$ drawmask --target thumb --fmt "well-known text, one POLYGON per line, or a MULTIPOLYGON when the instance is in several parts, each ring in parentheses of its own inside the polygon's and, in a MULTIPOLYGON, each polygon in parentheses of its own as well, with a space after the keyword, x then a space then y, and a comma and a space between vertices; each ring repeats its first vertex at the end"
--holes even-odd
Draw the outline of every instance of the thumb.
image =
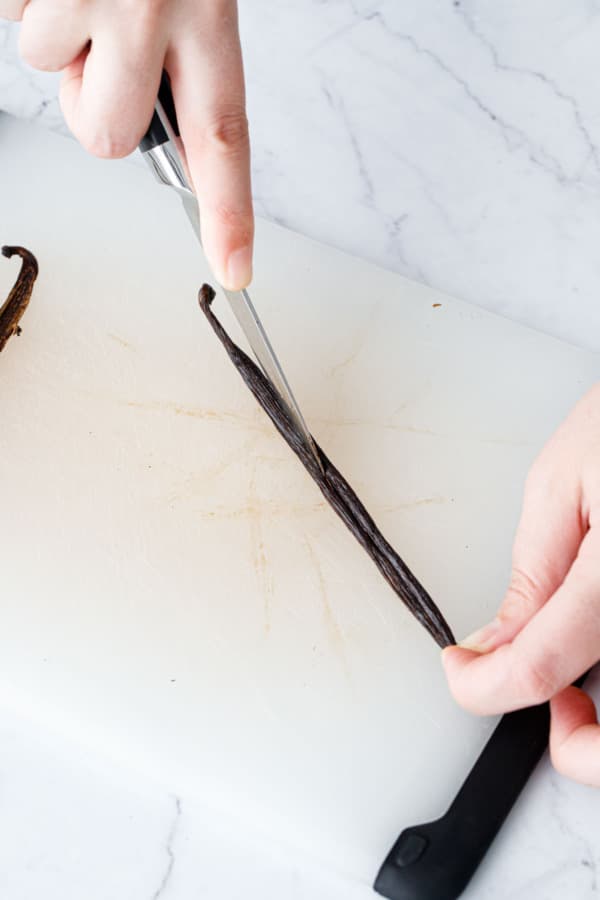
POLYGON ((471 634, 460 643, 461 647, 481 653, 488 652, 513 639, 562 584, 574 560, 586 530, 580 512, 580 493, 577 479, 569 474, 570 467, 552 441, 531 470, 526 483, 522 512, 513 547, 512 571, 509 586, 494 620, 471 634))

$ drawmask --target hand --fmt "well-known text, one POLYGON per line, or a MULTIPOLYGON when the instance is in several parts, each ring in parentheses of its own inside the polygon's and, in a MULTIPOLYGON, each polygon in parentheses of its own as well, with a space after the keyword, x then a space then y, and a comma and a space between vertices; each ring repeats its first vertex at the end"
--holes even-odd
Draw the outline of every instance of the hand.
POLYGON ((203 245, 216 277, 228 289, 241 289, 250 281, 253 232, 248 130, 245 109, 244 80, 235 0, 77 0, 0 0, 0 17, 21 20, 20 49, 25 60, 35 68, 51 71, 64 70, 59 99, 68 126, 86 149, 101 157, 122 157, 135 150, 150 121, 164 65, 170 76, 182 137, 201 210, 203 245))
POLYGON ((600 732, 593 701, 586 693, 569 685, 600 659, 600 384, 580 401, 537 459, 527 479, 522 515, 514 544, 512 581, 495 620, 466 639, 460 646, 445 649, 442 657, 452 694, 462 706, 478 714, 499 713, 551 700, 550 752, 554 766, 565 775, 600 787, 600 732))

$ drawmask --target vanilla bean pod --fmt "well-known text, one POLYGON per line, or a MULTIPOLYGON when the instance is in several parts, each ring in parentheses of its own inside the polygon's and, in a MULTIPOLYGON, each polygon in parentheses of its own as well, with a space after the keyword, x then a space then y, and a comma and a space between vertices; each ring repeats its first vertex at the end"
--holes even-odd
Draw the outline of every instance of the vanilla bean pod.
POLYGON ((21 331, 19 322, 29 302, 38 272, 38 265, 37 261, 31 252, 22 247, 16 246, 2 246, 1 251, 4 256, 9 258, 16 254, 22 258, 21 268, 16 281, 6 300, 0 308, 0 352, 9 339, 14 334, 19 335, 21 331))
POLYGON ((276 390, 260 369, 230 338, 210 308, 216 292, 206 283, 199 292, 199 304, 215 332, 244 381, 279 432, 296 454, 327 500, 378 567, 383 576, 415 617, 441 648, 456 642, 444 617, 432 599, 397 553, 385 539, 353 490, 316 442, 315 446, 322 468, 314 457, 303 436, 291 418, 285 405, 276 390))

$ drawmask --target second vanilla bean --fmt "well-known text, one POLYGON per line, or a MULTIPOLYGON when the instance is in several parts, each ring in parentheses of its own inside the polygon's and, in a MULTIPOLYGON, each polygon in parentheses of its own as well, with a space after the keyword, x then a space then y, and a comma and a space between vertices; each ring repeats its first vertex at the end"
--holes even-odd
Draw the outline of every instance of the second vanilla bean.
POLYGON ((6 300, 0 308, 0 352, 3 349, 10 337, 14 334, 19 335, 21 331, 19 322, 28 305, 38 273, 38 262, 31 252, 21 246, 2 246, 1 251, 4 256, 9 258, 17 254, 22 260, 21 268, 16 281, 6 300))

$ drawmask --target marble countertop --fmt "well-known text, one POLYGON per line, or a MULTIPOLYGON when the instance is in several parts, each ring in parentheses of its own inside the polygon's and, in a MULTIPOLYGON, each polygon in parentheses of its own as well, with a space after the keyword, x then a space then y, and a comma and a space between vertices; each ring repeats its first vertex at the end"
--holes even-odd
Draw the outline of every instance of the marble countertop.
MULTIPOLYGON (((377 895, 366 885, 350 883, 308 859, 286 857, 274 848, 262 846, 211 818, 197 800, 171 794, 167 789, 46 731, 5 709, 0 716, 0 768, 2 787, 0 882, 3 900, 198 900, 373 900, 377 895)), ((559 777, 545 759, 538 767, 464 895, 464 900, 563 900, 564 896, 585 900, 597 897, 600 854, 597 838, 597 792, 559 777)), ((599 696, 600 678, 595 676, 594 693, 599 696)))
MULTIPOLYGON (((241 22, 246 56, 255 202, 258 214, 479 305, 596 351, 600 349, 600 256, 600 107, 595 65, 600 44, 600 5, 589 0, 535 0, 495 4, 481 0, 423 0, 401 4, 394 0, 286 0, 241 0, 241 22)), ((0 879, 5 900, 96 898, 237 900, 242 896, 292 900, 356 900, 374 896, 365 885, 349 885, 307 860, 280 859, 270 848, 253 847, 227 832, 216 833, 200 804, 151 783, 4 711, 0 717, 0 767, 4 777, 0 879)), ((465 896, 482 900, 590 898, 598 892, 597 793, 555 776, 546 760, 540 767, 465 896)), ((34 73, 17 60, 17 27, 0 23, 0 109, 64 129, 56 99, 58 76, 34 73)))
MULTIPOLYGON (((241 0, 241 30, 245 49, 252 144, 255 205, 258 214, 452 294, 592 349, 600 349, 600 259, 600 106, 595 75, 600 34, 600 7, 589 0, 508 0, 500 5, 484 0, 424 0, 399 3, 395 0, 285 0, 241 0)), ((62 127, 56 96, 58 76, 33 72, 18 63, 15 26, 0 25, 0 108, 62 127)))

